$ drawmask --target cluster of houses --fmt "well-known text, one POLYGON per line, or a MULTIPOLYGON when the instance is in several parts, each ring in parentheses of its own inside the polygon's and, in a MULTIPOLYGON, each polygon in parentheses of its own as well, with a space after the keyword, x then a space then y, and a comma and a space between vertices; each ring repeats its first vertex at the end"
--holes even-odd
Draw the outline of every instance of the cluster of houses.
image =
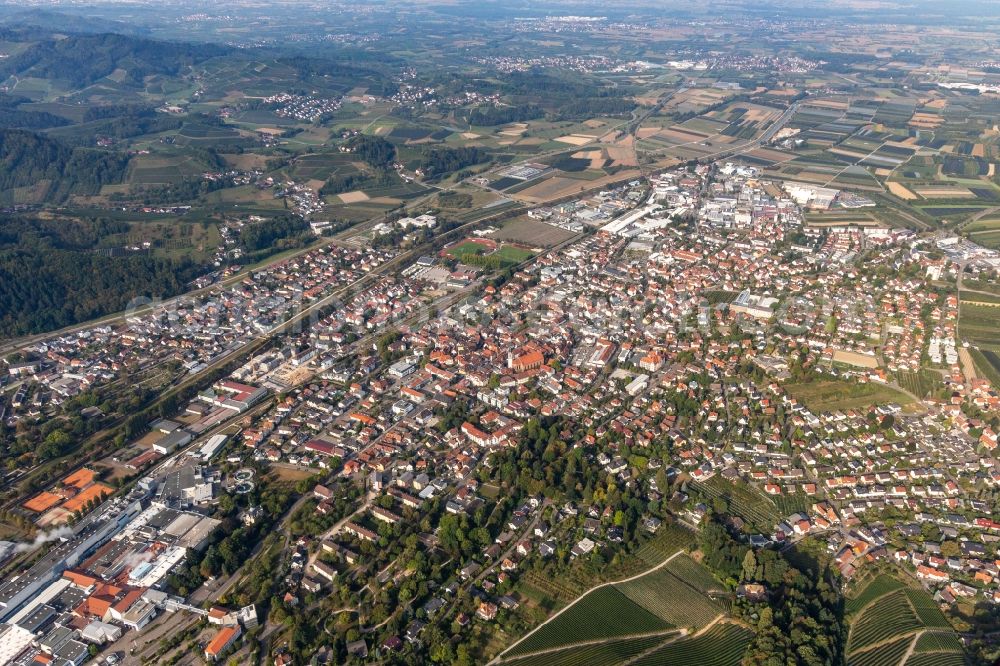
POLYGON ((202 297, 174 299, 129 318, 121 325, 98 325, 35 343, 24 350, 27 359, 7 361, 6 368, 12 380, 23 382, 26 390, 8 418, 37 411, 39 415, 83 391, 119 378, 126 370, 147 369, 161 363, 177 360, 191 374, 195 374, 283 322, 287 314, 321 299, 337 288, 355 282, 392 257, 394 251, 369 248, 348 248, 330 245, 267 267, 231 286, 219 288, 202 297), (33 401, 38 402, 35 410, 31 409, 33 401))
POLYGON ((288 93, 281 93, 264 98, 264 103, 273 105, 275 116, 286 118, 291 118, 307 122, 317 122, 327 115, 335 112, 340 109, 343 100, 339 98, 327 98, 310 95, 299 95, 288 93))
MULTIPOLYGON (((266 350, 198 400, 216 409, 256 405, 268 385, 282 396, 247 422, 238 436, 260 461, 330 471, 329 479, 364 481, 370 501, 320 539, 319 554, 299 553, 297 586, 316 591, 355 565, 386 525, 399 526, 430 499, 441 498, 447 515, 472 515, 498 499, 481 488, 477 472, 494 451, 518 446, 536 416, 572 416, 587 460, 620 484, 638 487, 650 502, 677 501, 682 519, 695 525, 709 512, 705 502, 721 484, 742 484, 767 510, 736 524, 756 546, 814 536, 826 540, 846 576, 869 560, 893 557, 934 587, 942 601, 972 594, 995 598, 998 529, 980 493, 1000 483, 994 457, 998 435, 969 409, 996 410, 1000 397, 988 381, 966 377, 944 341, 955 340, 956 301, 924 290, 924 280, 949 264, 924 252, 911 236, 839 230, 807 234, 798 206, 774 185, 758 180, 750 168, 720 174, 699 166, 659 176, 650 190, 635 188, 540 213, 538 222, 606 205, 610 221, 594 233, 541 255, 501 283, 481 284, 472 273, 456 299, 421 267, 376 279, 279 348, 266 350), (937 338, 945 397, 923 398, 916 409, 890 403, 826 409, 799 400, 792 377, 797 371, 859 384, 893 382, 892 372, 917 370, 937 338), (887 510, 906 517, 891 529, 882 522, 887 510), (671 497, 662 477, 687 484, 671 497), (289 367, 308 380, 281 384, 289 367), (941 526, 932 538, 919 532, 927 522, 941 526), (652 452, 637 472, 633 454, 652 452), (864 250, 864 265, 850 258, 864 250)), ((314 299, 365 274, 393 256, 388 252, 330 246, 275 266, 199 303, 135 318, 126 329, 98 328, 55 339, 9 370, 19 379, 78 364, 93 368, 96 359, 123 349, 135 354, 179 341, 195 355, 206 345, 219 354, 232 330, 265 332, 291 298, 314 299), (230 324, 201 337, 199 324, 212 316, 230 324)), ((513 512, 501 535, 472 561, 457 563, 458 585, 476 591, 476 617, 458 617, 459 625, 492 621, 518 601, 501 591, 529 558, 585 558, 624 537, 611 503, 553 506, 534 498, 513 512)), ((323 483, 312 489, 318 513, 332 513, 337 489, 323 483)), ((423 623, 417 622, 379 647, 390 651, 419 636, 423 623)), ((451 606, 444 589, 425 602, 428 617, 451 606)), ((206 483, 206 471, 189 470, 176 483, 206 483)), ((235 628, 218 637, 221 652, 239 637, 235 628)), ((643 529, 657 531, 660 518, 644 516, 643 529)))

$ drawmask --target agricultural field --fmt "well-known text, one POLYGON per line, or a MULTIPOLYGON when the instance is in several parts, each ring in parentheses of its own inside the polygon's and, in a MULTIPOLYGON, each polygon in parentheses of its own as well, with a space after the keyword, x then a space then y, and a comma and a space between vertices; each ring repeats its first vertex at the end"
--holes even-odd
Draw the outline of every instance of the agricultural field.
POLYGON ((503 224, 499 231, 491 235, 493 239, 519 242, 534 247, 550 247, 566 241, 574 237, 573 233, 564 229, 524 216, 520 216, 503 224))
POLYGON ((860 649, 881 644, 894 637, 908 635, 920 630, 924 626, 918 617, 904 590, 896 590, 880 597, 875 601, 861 610, 852 622, 847 647, 849 654, 856 652, 860 649))
POLYGON ((914 656, 925 653, 943 660, 939 662, 920 660, 916 663, 947 663, 956 657, 960 664, 964 660, 962 647, 957 636, 933 599, 922 589, 911 587, 887 574, 878 574, 866 583, 862 589, 847 599, 845 610, 851 619, 847 648, 849 666, 887 666, 898 663, 914 641, 914 653, 906 663, 911 665, 914 656))
POLYGON ((848 666, 897 666, 909 648, 913 639, 909 635, 898 640, 882 643, 877 647, 849 656, 847 660, 848 666))
POLYGON ((585 641, 637 634, 667 633, 675 627, 642 607, 612 586, 606 586, 588 593, 540 628, 515 645, 505 655, 509 657, 521 656, 540 651, 585 641))
POLYGON ((350 155, 340 153, 324 152, 300 155, 293 160, 288 170, 290 176, 297 181, 320 180, 326 181, 334 176, 342 177, 360 173, 361 168, 350 155))
POLYGON ((740 664, 750 642, 752 634, 750 630, 734 624, 724 623, 712 627, 702 635, 673 641, 633 662, 631 666, 680 666, 684 665, 713 666, 736 666, 740 664))
POLYGON ((195 157, 178 154, 153 154, 138 156, 130 161, 126 179, 130 185, 139 186, 164 185, 178 182, 186 178, 198 176, 207 170, 206 165, 195 157))
POLYGON ((688 529, 676 524, 662 525, 656 535, 640 547, 635 554, 638 559, 650 566, 654 566, 662 562, 668 557, 681 550, 693 545, 695 541, 695 534, 688 529))
POLYGON ((1000 350, 1000 327, 997 326, 997 322, 1000 317, 1000 307, 990 305, 969 303, 964 301, 960 303, 958 331, 960 339, 978 347, 983 351, 988 350, 996 351, 1000 350))
POLYGON ((809 512, 811 505, 815 502, 814 498, 802 493, 795 493, 793 494, 784 494, 771 497, 780 515, 787 516, 799 512, 809 512))
POLYGON ((864 384, 845 381, 832 380, 830 381, 814 381, 803 384, 788 384, 784 387, 787 392, 814 413, 863 408, 876 404, 894 403, 904 405, 911 403, 912 398, 886 385, 870 383, 864 384))
MULTIPOLYGON (((679 626, 689 626, 691 621, 684 608, 670 609, 666 586, 660 586, 659 573, 670 570, 662 580, 672 586, 683 585, 685 597, 698 605, 702 625, 724 611, 723 606, 708 597, 704 591, 715 589, 717 584, 707 570, 685 555, 679 555, 663 568, 640 577, 641 585, 626 583, 609 585, 581 596, 582 592, 597 582, 584 576, 553 579, 530 574, 521 581, 519 591, 542 607, 551 610, 559 606, 561 601, 571 602, 560 615, 513 648, 506 656, 516 657, 551 648, 583 641, 625 635, 657 632, 662 635, 675 627, 669 618, 679 619, 679 626)), ((674 524, 661 526, 656 535, 639 548, 633 561, 624 567, 623 577, 630 575, 633 570, 655 566, 694 542, 694 534, 686 528, 674 524)))
POLYGON ((203 125, 192 123, 185 123, 175 135, 175 143, 179 145, 206 146, 218 147, 238 144, 244 140, 238 131, 232 128, 203 125))
POLYGON ((921 635, 917 641, 914 650, 916 653, 939 652, 955 652, 962 653, 963 649, 961 642, 957 635, 952 633, 928 632, 921 635))
POLYGON ((856 613, 870 602, 877 598, 894 591, 903 588, 904 584, 890 575, 880 574, 870 582, 854 596, 849 596, 846 601, 845 606, 845 611, 849 614, 856 613))
POLYGON ((967 662, 964 654, 952 652, 936 652, 934 653, 915 653, 910 656, 903 666, 967 666, 967 662))
POLYGON ((760 491, 751 486, 740 486, 732 484, 718 477, 714 477, 705 482, 692 482, 692 487, 709 499, 721 498, 728 506, 728 513, 743 519, 749 527, 759 533, 770 534, 783 516, 778 510, 774 502, 760 491))
POLYGON ((1000 387, 1000 353, 990 350, 968 349, 977 372, 992 382, 996 387, 1000 387))
POLYGON ((664 567, 635 580, 615 585, 617 589, 633 601, 671 625, 697 628, 707 625, 725 609, 708 596, 708 591, 721 589, 707 569, 685 555, 679 555, 664 567))
POLYGON ((526 657, 501 661, 503 664, 514 666, 576 666, 583 664, 590 666, 615 666, 639 655, 663 643, 665 639, 664 634, 642 638, 634 638, 578 647, 526 657))
POLYGON ((942 386, 941 377, 940 373, 925 369, 918 372, 897 371, 896 376, 896 380, 900 386, 917 396, 922 398, 938 389, 942 386))

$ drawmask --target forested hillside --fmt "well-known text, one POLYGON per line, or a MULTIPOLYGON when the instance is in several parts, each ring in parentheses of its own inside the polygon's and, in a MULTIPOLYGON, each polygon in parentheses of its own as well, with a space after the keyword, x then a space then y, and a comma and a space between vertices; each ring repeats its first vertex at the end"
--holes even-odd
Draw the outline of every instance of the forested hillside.
POLYGON ((119 70, 124 70, 123 84, 142 87, 144 77, 152 74, 177 75, 183 68, 229 52, 225 47, 207 44, 168 43, 114 34, 82 34, 63 38, 48 38, 34 44, 15 56, 0 61, 0 76, 14 75, 61 80, 75 86, 89 85, 119 70))
POLYGON ((121 231, 113 221, 81 221, 74 224, 30 218, 0 217, 0 338, 55 329, 124 309, 136 296, 165 297, 181 292, 185 284, 203 269, 190 261, 166 259, 137 253, 119 257, 108 257, 91 252, 105 235, 121 231))
POLYGON ((104 184, 121 182, 128 161, 127 157, 118 153, 84 148, 72 148, 60 142, 28 131, 0 129, 0 196, 15 188, 34 186, 47 180, 48 193, 46 198, 51 201, 61 201, 71 194, 96 194, 104 184))

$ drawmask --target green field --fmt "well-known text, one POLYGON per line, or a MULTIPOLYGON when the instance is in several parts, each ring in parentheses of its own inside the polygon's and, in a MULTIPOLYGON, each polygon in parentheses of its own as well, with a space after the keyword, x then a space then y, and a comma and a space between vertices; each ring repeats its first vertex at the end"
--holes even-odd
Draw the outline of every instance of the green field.
POLYGON ((918 396, 923 397, 936 390, 942 386, 941 375, 935 371, 926 369, 918 372, 910 372, 900 371, 896 373, 896 378, 899 385, 905 389, 918 396))
POLYGON ((983 351, 976 349, 970 349, 969 351, 977 371, 992 382, 995 387, 1000 387, 1000 354, 991 350, 983 351))
POLYGON ((719 477, 714 477, 705 482, 693 482, 691 486, 710 499, 722 498, 728 505, 728 513, 740 517, 750 526, 759 532, 770 533, 783 516, 778 510, 774 502, 760 491, 751 486, 739 486, 731 483, 719 477))
POLYGON ((666 639, 663 635, 643 638, 632 638, 576 648, 571 647, 564 650, 505 661, 503 663, 512 666, 576 666, 580 664, 591 666, 613 666, 619 664, 661 644, 666 639))
POLYGON ((924 626, 921 622, 903 590, 897 590, 879 598, 877 602, 864 609, 852 623, 848 641, 848 653, 850 654, 862 648, 883 642, 898 636, 904 636, 920 630, 924 626))
POLYGON ((722 586, 717 584, 707 569, 685 555, 679 555, 663 568, 634 580, 616 585, 617 589, 639 605, 672 625, 696 628, 706 625, 724 611, 723 607, 706 595, 709 590, 721 590, 722 586))
POLYGON ((1000 231, 1000 218, 992 217, 989 215, 976 221, 968 224, 962 230, 969 233, 988 231, 1000 231))
POLYGON ((692 545, 696 538, 694 532, 682 526, 675 524, 661 526, 654 537, 639 548, 636 554, 639 559, 651 565, 658 564, 677 551, 692 545))
POLYGON ((848 657, 848 666, 897 666, 900 660, 908 649, 912 641, 911 637, 907 636, 894 641, 848 657))
POLYGON ((467 255, 482 255, 486 253, 487 249, 484 245, 470 241, 466 241, 450 248, 447 250, 447 254, 457 258, 462 259, 467 255))
POLYGON ((518 264, 532 257, 535 254, 529 250, 507 245, 504 245, 492 255, 500 258, 503 263, 509 263, 518 264))
POLYGON ((962 341, 967 341, 982 348, 1000 350, 1000 326, 996 325, 1000 317, 1000 307, 994 307, 987 305, 981 305, 962 302, 960 306, 958 333, 962 341))
POLYGON ((466 241, 448 249, 446 253, 464 263, 470 265, 488 268, 502 268, 519 264, 533 256, 533 252, 518 247, 504 244, 494 251, 492 251, 484 245, 471 241, 466 241))
POLYGON ((635 603, 614 587, 607 586, 588 593, 554 619, 518 644, 508 654, 508 656, 518 656, 584 641, 628 635, 670 631, 673 626, 635 603))
POLYGON ((854 596, 847 599, 845 605, 845 611, 849 614, 856 613, 873 600, 895 590, 904 587, 903 583, 890 575, 880 574, 870 582, 854 596))
POLYGON ((905 666, 966 666, 966 660, 962 653, 949 652, 943 653, 916 653, 910 656, 906 661, 905 666))
POLYGON ((736 666, 740 664, 752 637, 752 632, 742 627, 730 624, 718 624, 700 636, 682 639, 668 644, 634 662, 632 666, 736 666))
POLYGON ((969 235, 969 239, 981 246, 990 249, 996 249, 1000 248, 1000 231, 990 231, 988 232, 981 232, 969 235))
POLYGON ((813 413, 831 411, 855 409, 890 403, 904 405, 913 402, 910 397, 886 385, 872 383, 862 384, 847 381, 832 380, 828 381, 815 381, 799 384, 785 384, 785 390, 813 413))
POLYGON ((916 655, 921 654, 918 664, 938 664, 963 663, 963 651, 960 641, 934 600, 922 589, 907 586, 901 581, 887 574, 879 574, 866 583, 862 589, 846 600, 845 611, 851 618, 847 649, 849 666, 886 666, 898 664, 914 639, 919 634, 913 656, 905 663, 912 664, 916 655))

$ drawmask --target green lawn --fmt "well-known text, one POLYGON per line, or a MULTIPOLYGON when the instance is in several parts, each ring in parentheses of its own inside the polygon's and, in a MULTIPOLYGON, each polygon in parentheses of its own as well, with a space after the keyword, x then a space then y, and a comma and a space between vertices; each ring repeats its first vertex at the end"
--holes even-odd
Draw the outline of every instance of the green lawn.
POLYGON ((821 380, 797 384, 786 384, 785 388, 787 392, 814 413, 829 411, 864 408, 873 405, 892 403, 903 405, 911 403, 912 399, 907 395, 888 386, 874 383, 863 384, 838 380, 821 380))
POLYGON ((520 263, 532 257, 533 253, 531 251, 508 245, 505 245, 493 254, 500 258, 503 263, 520 263))

